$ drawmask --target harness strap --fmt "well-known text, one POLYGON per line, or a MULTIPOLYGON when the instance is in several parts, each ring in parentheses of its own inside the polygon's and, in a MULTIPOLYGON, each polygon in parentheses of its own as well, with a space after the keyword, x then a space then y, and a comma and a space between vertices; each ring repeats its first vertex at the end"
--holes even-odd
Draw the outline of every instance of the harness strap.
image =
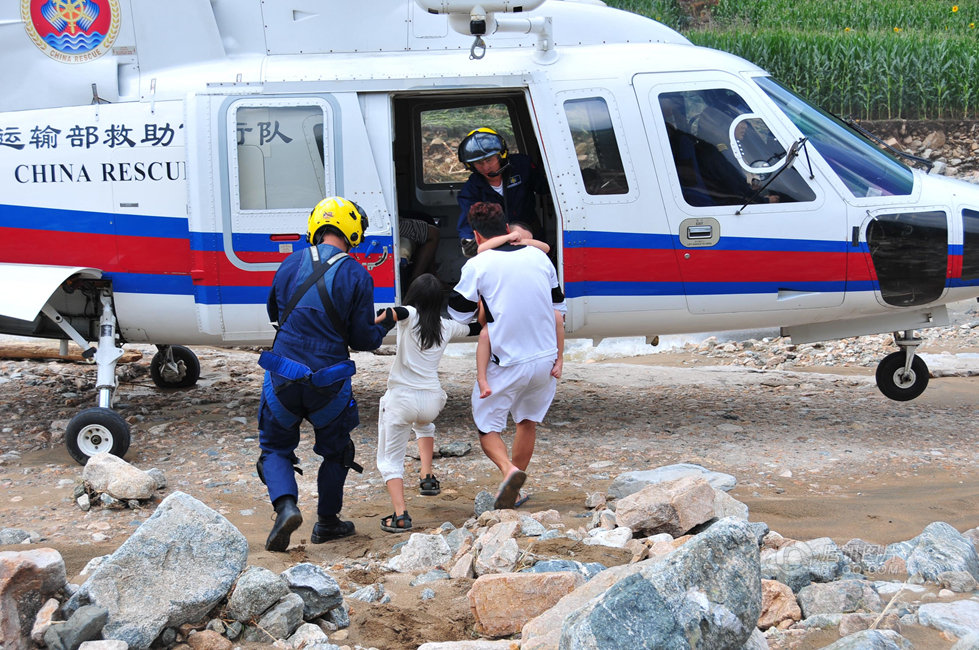
MULTIPOLYGON (((326 312, 332 323, 335 330, 341 337, 345 347, 349 346, 348 340, 349 338, 346 324, 341 317, 334 304, 327 289, 325 277, 320 273, 316 283, 317 289, 322 303, 326 312)), ((326 263, 328 264, 321 266, 332 266, 332 261, 336 256, 326 263)))
POLYGON ((338 464, 347 469, 352 469, 358 473, 363 473, 363 467, 354 460, 355 454, 355 446, 352 440, 350 440, 344 450, 334 455, 324 457, 324 461, 338 464))
POLYGON ((302 419, 284 407, 278 398, 271 380, 271 372, 266 372, 264 378, 262 391, 264 400, 270 409, 275 420, 285 427, 290 428, 298 426, 302 419))
POLYGON ((269 351, 262 351, 257 364, 264 369, 288 380, 306 382, 310 383, 318 388, 329 386, 337 382, 353 376, 356 372, 356 367, 353 360, 348 359, 314 372, 306 365, 269 351))
POLYGON ((336 254, 325 262, 315 264, 320 261, 317 246, 310 248, 313 261, 315 265, 313 271, 297 289, 280 315, 279 323, 280 330, 291 312, 302 298, 313 285, 319 283, 322 287, 319 292, 325 308, 335 328, 346 343, 347 339, 346 329, 326 291, 325 282, 319 282, 325 274, 334 264, 348 257, 347 253, 341 252, 336 254))

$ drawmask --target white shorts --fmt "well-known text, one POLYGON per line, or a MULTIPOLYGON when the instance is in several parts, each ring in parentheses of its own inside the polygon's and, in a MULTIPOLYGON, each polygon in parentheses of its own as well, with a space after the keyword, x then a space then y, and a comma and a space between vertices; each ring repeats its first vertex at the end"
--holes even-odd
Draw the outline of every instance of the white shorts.
POLYGON ((416 439, 426 437, 434 437, 435 427, 433 420, 438 416, 445 404, 447 397, 443 390, 420 390, 403 387, 394 387, 387 390, 380 400, 379 407, 377 466, 385 482, 393 478, 402 478, 404 473, 404 459, 410 432, 414 431, 416 439))
POLYGON ((516 424, 527 419, 540 424, 548 410, 556 392, 557 380, 550 374, 556 358, 547 357, 516 365, 503 367, 491 362, 487 369, 487 380, 493 394, 483 399, 479 398, 479 385, 474 385, 471 401, 474 422, 480 433, 501 432, 506 428, 508 413, 516 424))

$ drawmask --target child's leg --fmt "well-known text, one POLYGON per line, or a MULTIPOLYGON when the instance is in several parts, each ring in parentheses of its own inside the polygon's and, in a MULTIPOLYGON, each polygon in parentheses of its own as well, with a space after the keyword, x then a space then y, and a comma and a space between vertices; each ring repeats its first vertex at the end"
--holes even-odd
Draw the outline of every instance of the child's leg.
POLYGON ((421 476, 424 477, 433 473, 434 437, 434 423, 420 427, 416 427, 415 430, 421 466, 420 471, 421 476))
POLYGON ((377 466, 381 474, 394 507, 395 514, 400 515, 405 512, 405 504, 403 482, 404 460, 409 434, 411 430, 410 424, 399 421, 397 414, 391 411, 392 398, 389 392, 380 399, 378 429, 377 466))
POLYGON ((488 328, 484 326, 479 335, 478 340, 476 353, 477 369, 477 381, 480 393, 480 398, 484 398, 490 395, 492 392, 487 380, 487 369, 490 362, 491 348, 488 332, 488 328))
POLYGON ((403 515, 406 509, 404 495, 404 491, 403 478, 392 478, 386 482, 386 487, 396 515, 403 515))

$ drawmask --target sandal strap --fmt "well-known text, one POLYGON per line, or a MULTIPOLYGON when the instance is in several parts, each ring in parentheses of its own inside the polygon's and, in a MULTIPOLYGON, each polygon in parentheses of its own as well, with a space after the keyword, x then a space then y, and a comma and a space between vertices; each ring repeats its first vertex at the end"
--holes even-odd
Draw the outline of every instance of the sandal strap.
POLYGON ((409 529, 411 527, 412 521, 410 516, 406 510, 401 516, 394 513, 381 519, 382 524, 389 527, 409 529))

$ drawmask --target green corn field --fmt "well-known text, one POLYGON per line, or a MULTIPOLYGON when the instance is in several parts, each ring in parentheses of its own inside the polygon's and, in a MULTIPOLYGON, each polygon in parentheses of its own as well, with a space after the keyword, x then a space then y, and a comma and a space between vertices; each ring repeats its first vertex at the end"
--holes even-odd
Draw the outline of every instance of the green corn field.
POLYGON ((976 119, 979 115, 979 0, 958 3, 927 0, 821 0, 814 2, 789 0, 608 0, 609 5, 655 18, 681 32, 694 43, 734 53, 754 63, 817 104, 837 114, 866 120, 887 119, 976 119))

